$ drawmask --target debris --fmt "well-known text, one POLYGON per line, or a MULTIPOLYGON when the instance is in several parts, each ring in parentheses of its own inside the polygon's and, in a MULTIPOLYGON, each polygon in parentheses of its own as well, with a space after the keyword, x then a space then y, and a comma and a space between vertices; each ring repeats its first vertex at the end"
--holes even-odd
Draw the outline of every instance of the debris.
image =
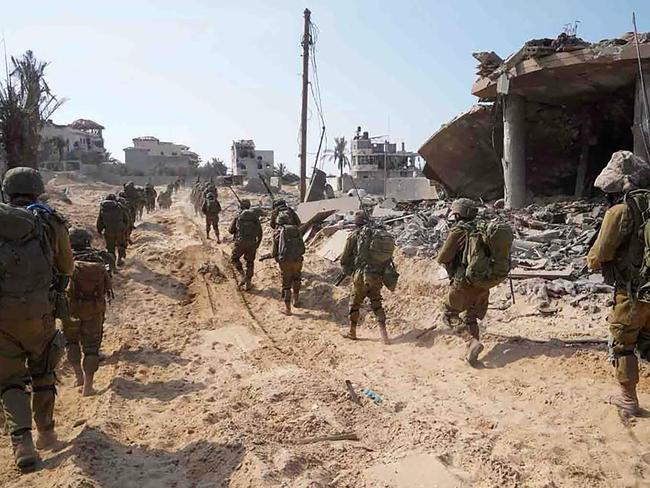
POLYGON ((325 241, 317 252, 317 255, 333 262, 337 261, 343 253, 347 239, 350 233, 348 230, 338 230, 335 234, 325 241))
POLYGON ((326 436, 320 436, 309 438, 301 439, 294 442, 296 444, 303 445, 331 441, 341 441, 346 440, 355 441, 359 441, 357 434, 353 432, 347 432, 343 433, 326 436))
POLYGON ((609 162, 596 179, 594 185, 607 193, 612 193, 625 192, 636 189, 647 187, 650 183, 650 167, 646 161, 636 156, 631 151, 618 151, 613 154, 609 162))
POLYGON ((354 403, 360 406, 362 406, 362 404, 357 394, 356 393, 350 380, 345 380, 345 384, 347 389, 350 396, 350 400, 354 403))
POLYGON ((572 270, 561 270, 557 271, 549 270, 528 270, 520 268, 516 268, 510 272, 510 277, 514 279, 529 278, 546 278, 550 279, 563 278, 570 278, 572 274, 572 270))
POLYGON ((365 395, 372 400, 376 405, 380 405, 383 401, 382 397, 373 391, 373 390, 367 388, 363 390, 364 395, 365 395))
POLYGON ((328 211, 332 212, 341 211, 347 212, 359 210, 359 200, 355 197, 342 197, 339 198, 300 203, 297 208, 297 212, 302 222, 307 222, 317 214, 321 212, 328 211))

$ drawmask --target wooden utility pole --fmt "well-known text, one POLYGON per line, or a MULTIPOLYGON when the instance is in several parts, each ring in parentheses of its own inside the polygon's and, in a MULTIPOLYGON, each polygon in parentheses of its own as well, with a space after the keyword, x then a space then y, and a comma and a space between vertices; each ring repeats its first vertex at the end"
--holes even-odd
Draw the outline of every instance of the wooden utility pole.
POLYGON ((312 42, 310 31, 310 19, 311 13, 309 9, 305 9, 304 14, 304 31, 302 43, 303 51, 302 98, 301 121, 301 137, 300 160, 300 202, 305 201, 306 196, 307 138, 307 122, 309 78, 309 49, 312 42))

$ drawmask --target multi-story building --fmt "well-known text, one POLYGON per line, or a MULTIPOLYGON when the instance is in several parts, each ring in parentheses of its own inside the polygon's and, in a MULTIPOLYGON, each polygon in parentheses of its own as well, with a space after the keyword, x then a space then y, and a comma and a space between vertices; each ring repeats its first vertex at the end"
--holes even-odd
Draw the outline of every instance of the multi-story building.
POLYGON ((94 121, 85 119, 78 119, 68 125, 59 125, 47 120, 41 131, 41 145, 40 158, 43 165, 50 166, 73 161, 79 164, 97 164, 105 161, 107 156, 104 144, 103 133, 104 127, 94 121))
POLYGON ((162 141, 152 136, 133 138, 133 146, 125 148, 125 164, 129 174, 140 175, 188 175, 193 174, 199 163, 199 156, 185 145, 162 141))
POLYGON ((274 169, 274 152, 271 150, 257 150, 253 140, 241 140, 233 142, 231 149, 231 165, 232 175, 241 176, 246 179, 256 178, 260 175, 268 177, 272 176, 274 169))
POLYGON ((386 178, 410 178, 419 176, 420 172, 416 165, 417 153, 406 151, 403 142, 399 151, 396 144, 385 140, 381 142, 375 142, 375 138, 371 138, 367 131, 361 132, 360 126, 352 142, 351 151, 351 172, 357 186, 371 193, 379 194, 384 192, 386 178))

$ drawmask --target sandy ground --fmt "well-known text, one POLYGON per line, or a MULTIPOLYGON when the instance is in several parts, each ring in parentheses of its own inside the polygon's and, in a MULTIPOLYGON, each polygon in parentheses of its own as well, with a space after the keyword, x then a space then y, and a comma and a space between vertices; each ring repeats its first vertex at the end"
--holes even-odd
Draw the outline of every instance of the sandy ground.
MULTIPOLYGON (((72 384, 70 369, 63 367, 57 407, 58 430, 64 443, 57 452, 44 452, 41 470, 22 476, 13 468, 8 439, 0 443, 0 487, 46 488, 263 487, 650 487, 650 418, 623 424, 614 409, 603 402, 614 385, 602 344, 574 340, 605 338, 604 309, 564 306, 555 317, 529 316, 535 308, 524 295, 517 295, 517 305, 506 309, 505 287, 495 292, 485 328, 484 368, 471 369, 463 362, 464 343, 446 329, 420 334, 437 322, 437 304, 445 289, 432 262, 398 258, 403 277, 396 293, 386 292, 386 305, 394 346, 381 345, 373 316, 366 314, 360 342, 348 342, 337 334, 346 323, 347 289, 330 285, 338 269, 309 252, 306 261, 304 307, 288 318, 280 313, 279 274, 272 260, 258 264, 253 291, 245 294, 238 291, 227 257, 230 245, 205 240, 202 225, 187 205, 185 189, 169 211, 156 211, 138 225, 126 267, 115 279, 116 297, 107 318, 103 351, 106 356, 97 377, 98 396, 84 399, 72 384), (362 399, 360 407, 349 400, 344 380, 350 379, 362 399), (384 399, 378 406, 360 392, 369 387, 384 399), (318 437, 355 433, 359 440, 323 440, 318 437)), ((73 222, 92 228, 99 198, 111 189, 107 185, 58 182, 68 187, 72 204, 54 203, 73 222)), ((642 371, 641 402, 650 407, 648 369, 642 371)), ((232 217, 232 204, 222 216, 222 232, 232 217)), ((223 193, 223 207, 232 202, 223 193)))

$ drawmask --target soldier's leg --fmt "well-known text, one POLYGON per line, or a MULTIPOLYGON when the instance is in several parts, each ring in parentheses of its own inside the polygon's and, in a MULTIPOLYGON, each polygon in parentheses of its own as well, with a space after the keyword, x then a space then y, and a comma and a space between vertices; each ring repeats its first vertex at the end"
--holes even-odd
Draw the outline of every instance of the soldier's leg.
POLYGON ((246 263, 245 283, 244 285, 246 290, 250 290, 252 286, 252 279, 254 275, 255 257, 256 259, 257 248, 252 247, 247 249, 244 255, 246 263))
POLYGON ((371 304, 371 308, 378 322, 381 336, 384 343, 388 345, 390 341, 386 329, 386 315, 383 307, 381 291, 383 284, 383 276, 379 275, 366 275, 368 295, 371 304))
POLYGON ((356 332, 360 315, 360 308, 367 294, 367 291, 363 272, 358 271, 353 274, 350 287, 349 316, 350 326, 349 332, 345 333, 344 337, 351 339, 357 339, 356 332))
POLYGON ((89 396, 94 394, 93 383, 94 377, 99 365, 99 355, 103 334, 103 330, 104 314, 82 321, 81 336, 81 342, 83 354, 83 374, 84 378, 83 385, 83 396, 89 396))
POLYGON ((205 219, 206 237, 209 239, 211 225, 211 221, 209 217, 206 214, 205 219))
POLYGON ((231 263, 238 273, 242 276, 244 275, 244 270, 241 262, 241 258, 244 254, 244 250, 239 242, 235 242, 231 256, 231 263))
POLYGON ((220 243, 221 241, 220 237, 219 224, 219 220, 220 219, 216 218, 212 220, 212 225, 216 238, 217 242, 220 243))
POLYGON ((626 416, 634 416, 639 414, 636 387, 639 381, 638 360, 635 354, 635 350, 641 330, 640 318, 636 315, 644 309, 637 309, 637 304, 624 293, 616 293, 615 302, 608 318, 610 335, 609 342, 609 357, 615 369, 615 376, 619 385, 619 390, 618 394, 609 399, 611 403, 619 408, 620 413, 626 416))
POLYGON ((279 266, 281 274, 282 286, 282 296, 284 303, 285 307, 285 311, 288 315, 291 314, 292 286, 292 277, 293 279, 291 263, 286 261, 279 263, 279 266))
POLYGON ((450 285, 444 304, 444 320, 447 325, 453 329, 456 329, 460 324, 459 314, 467 309, 468 305, 467 304, 466 287, 450 285))
POLYGON ((478 319, 482 320, 486 315, 489 302, 489 289, 469 288, 466 292, 468 306, 465 317, 466 331, 468 338, 468 347, 466 359, 469 364, 473 366, 477 365, 478 357, 485 347, 479 340, 480 333, 478 323, 478 319))
POLYGON ((29 376, 26 366, 27 353, 16 339, 0 330, 0 401, 3 409, 5 428, 11 436, 11 442, 13 447, 15 462, 21 469, 25 469, 35 464, 38 460, 38 456, 34 447, 31 435, 32 419, 30 396, 26 389, 25 379, 29 376))
POLYGON ((56 441, 54 414, 55 397, 56 393, 55 383, 56 379, 55 372, 57 366, 64 353, 65 340, 62 334, 57 334, 55 326, 54 317, 48 316, 43 319, 43 324, 46 330, 45 336, 47 340, 46 345, 39 354, 29 354, 27 364, 32 380, 32 405, 34 421, 39 435, 35 443, 38 448, 48 448, 56 441))
POLYGON ((80 331, 81 327, 81 321, 77 319, 68 318, 62 321, 64 334, 67 342, 66 347, 67 357, 68 361, 73 369, 75 376, 75 386, 83 386, 83 373, 81 363, 80 331))
POLYGON ((115 260, 116 258, 116 239, 112 236, 107 235, 106 237, 105 235, 106 248, 107 252, 112 255, 115 260))
POLYGON ((303 261, 302 259, 294 263, 292 286, 293 290, 293 305, 298 308, 300 305, 300 301, 299 296, 301 288, 302 269, 303 265, 303 261))

